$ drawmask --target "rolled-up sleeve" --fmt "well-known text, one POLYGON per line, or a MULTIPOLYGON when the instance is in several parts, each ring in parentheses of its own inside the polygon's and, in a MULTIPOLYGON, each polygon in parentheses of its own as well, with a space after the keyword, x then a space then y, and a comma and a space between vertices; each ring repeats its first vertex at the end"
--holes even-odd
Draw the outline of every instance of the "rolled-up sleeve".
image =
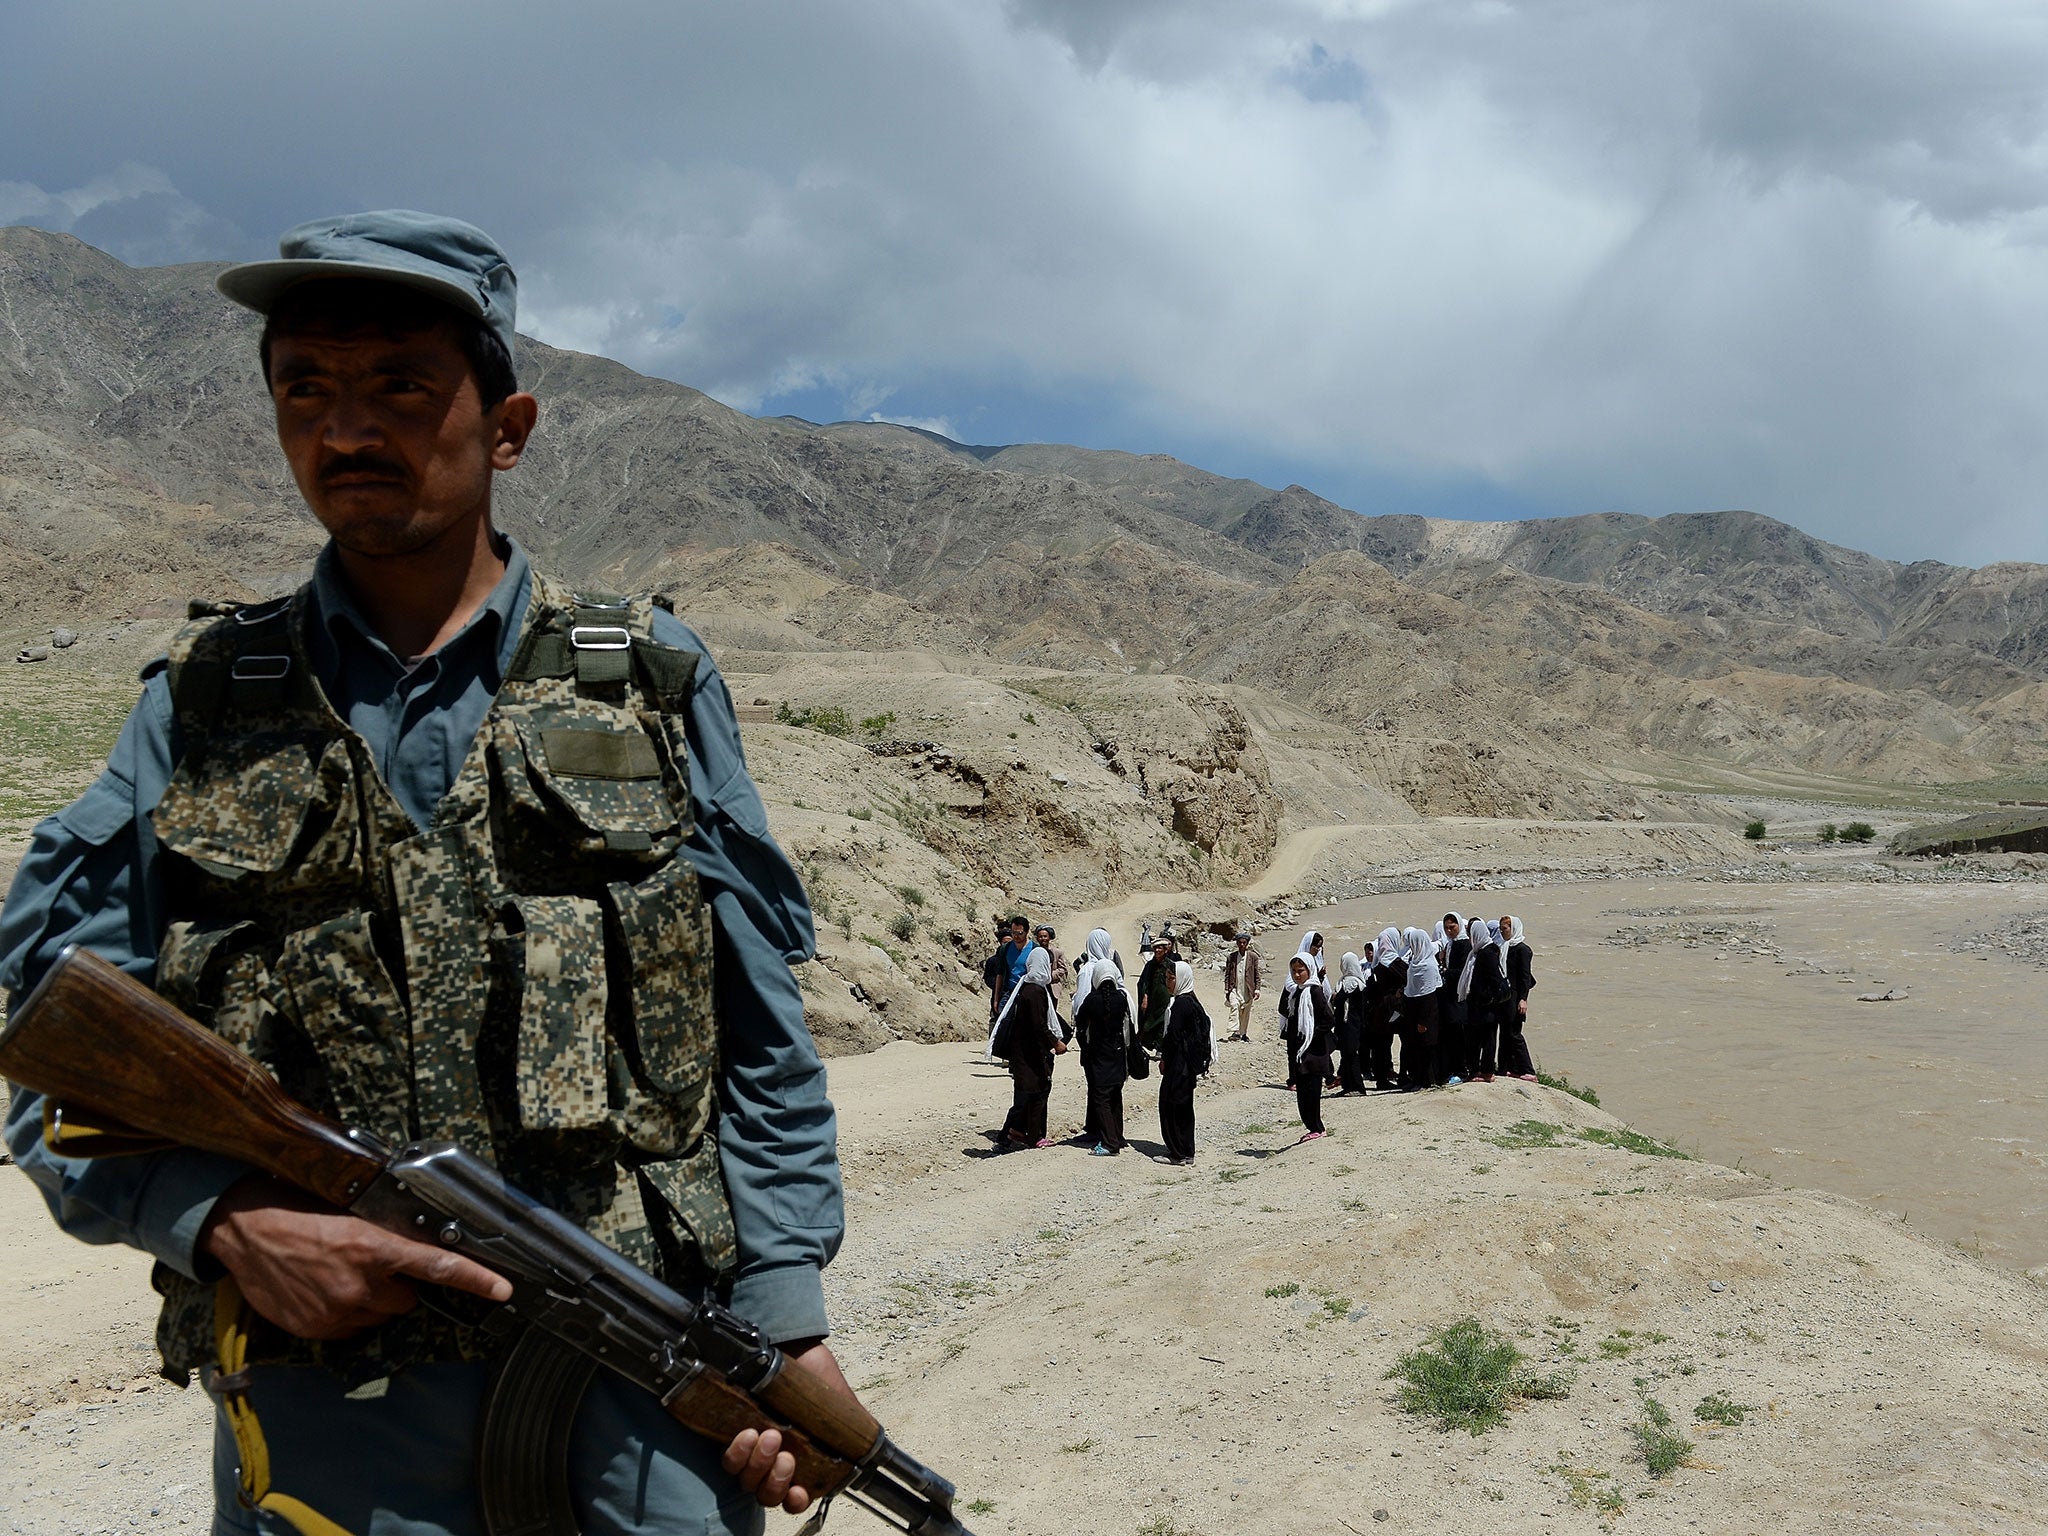
POLYGON ((711 903, 716 934, 716 1000, 724 1047, 719 1148, 738 1239, 739 1263, 732 1305, 777 1342, 822 1337, 828 1330, 820 1271, 836 1254, 845 1228, 834 1110, 827 1095, 825 1070, 804 1019, 802 997, 792 968, 814 954, 813 920, 800 879, 768 831, 764 808, 746 766, 730 694, 698 637, 667 614, 657 614, 655 636, 664 643, 704 654, 688 718, 696 825, 688 845, 711 903))
MULTIPOLYGON (((36 983, 66 945, 77 943, 146 982, 154 978, 161 910, 160 880, 148 817, 168 781, 174 760, 168 687, 160 673, 150 677, 99 779, 76 801, 37 827, 0 915, 0 986, 14 1006, 36 983)), ((42 1145, 42 1095, 12 1086, 5 1124, 6 1142, 17 1164, 38 1188, 62 1230, 83 1241, 136 1246, 190 1277, 199 1275, 195 1243, 215 1199, 247 1170, 236 1162, 191 1149, 97 1160, 66 1159, 42 1145)))

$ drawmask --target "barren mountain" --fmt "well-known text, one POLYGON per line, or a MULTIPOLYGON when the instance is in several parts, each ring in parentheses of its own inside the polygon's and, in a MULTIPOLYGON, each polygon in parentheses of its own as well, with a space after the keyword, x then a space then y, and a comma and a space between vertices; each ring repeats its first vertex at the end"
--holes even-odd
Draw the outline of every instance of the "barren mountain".
MULTIPOLYGON (((754 418, 616 363, 521 340, 520 377, 543 400, 543 424, 521 469, 500 482, 500 520, 547 565, 588 586, 667 589, 710 640, 735 688, 774 823, 821 898, 829 961, 860 1007, 820 1004, 819 1020, 847 1044, 944 1028, 936 999, 973 984, 982 925, 999 904, 1081 902, 1236 882, 1265 866, 1282 834, 1324 823, 1399 825, 1427 815, 1741 823, 1737 810, 1676 799, 1655 786, 2028 780, 2048 774, 2048 567, 1893 564, 1746 512, 1477 524, 1350 512, 1306 490, 1215 476, 1169 458, 1044 445, 970 446, 899 426, 754 418)), ((157 647, 184 597, 276 591, 297 578, 318 537, 279 461, 256 368, 256 321, 213 295, 211 266, 135 269, 61 234, 0 229, 0 599, 21 641, 60 622, 87 631, 87 642, 47 664, 55 674, 118 671, 157 647)), ((48 799, 47 786, 0 816, 0 837, 48 799)), ((0 739, 0 765, 53 759, 0 739)), ((63 710, 55 688, 21 707, 63 710)))

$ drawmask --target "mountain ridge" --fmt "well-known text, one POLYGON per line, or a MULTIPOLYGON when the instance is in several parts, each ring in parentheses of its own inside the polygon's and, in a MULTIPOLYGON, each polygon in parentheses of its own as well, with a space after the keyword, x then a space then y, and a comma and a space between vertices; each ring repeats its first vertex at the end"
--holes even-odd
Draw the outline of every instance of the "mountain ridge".
MULTIPOLYGON (((499 481, 498 520, 544 563, 581 582, 628 588, 703 570, 706 551, 779 547, 838 583, 829 600, 872 643, 935 635, 994 660, 1076 671, 1162 672, 1271 692, 1328 720, 1335 741, 1386 719, 1430 761, 1444 742, 1482 764, 1482 744, 1505 733, 1539 770, 1515 776, 1528 814, 1569 811, 1572 781, 1674 757, 1936 783, 2035 770, 2048 756, 2039 702, 2048 679, 2048 567, 2009 562, 1978 568, 1883 560, 1747 510, 1474 523, 1344 508, 1297 484, 1274 489, 1156 455, 1048 444, 968 445, 895 424, 747 417, 686 386, 521 337, 516 361, 544 416, 522 467, 499 481)), ((0 591, 19 621, 166 604, 199 586, 220 595, 276 589, 300 570, 319 538, 278 460, 255 362, 256 321, 211 293, 212 265, 133 269, 65 235, 0 229, 0 553, 13 572, 0 591)))

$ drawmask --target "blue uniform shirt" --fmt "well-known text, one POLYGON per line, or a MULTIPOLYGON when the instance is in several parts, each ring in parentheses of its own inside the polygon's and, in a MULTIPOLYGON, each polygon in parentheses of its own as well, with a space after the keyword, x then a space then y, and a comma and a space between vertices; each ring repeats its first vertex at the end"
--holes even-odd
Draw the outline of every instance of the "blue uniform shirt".
MULTIPOLYGON (((844 1228, 835 1121, 791 966, 813 954, 812 917, 798 877, 767 831, 765 811, 746 767, 730 696, 702 641, 682 622, 657 609, 654 634, 663 643, 705 654, 690 703, 687 729, 695 826, 687 845, 712 907, 716 937, 716 1005, 725 1030, 719 1146, 737 1234, 739 1264, 732 1305, 779 1343, 827 1333, 820 1271, 836 1252, 844 1228)), ((182 754, 162 663, 144 669, 145 686, 99 778, 78 800, 38 826, 0 916, 0 985, 17 1001, 67 943, 79 943, 145 981, 152 979, 164 923, 162 858, 149 819, 182 754)), ((511 543, 504 578, 460 633, 411 668, 378 639, 347 593, 330 548, 315 564, 310 659, 332 705, 365 741, 400 804, 423 829, 456 776, 516 649, 532 585, 527 556, 511 543)), ((190 1150, 94 1161, 61 1158, 41 1147, 41 1097, 15 1090, 4 1130, 15 1160, 39 1187, 61 1227, 87 1242, 127 1242, 196 1279, 203 1265, 194 1243, 215 1199, 246 1170, 229 1160, 190 1150)), ((430 1521, 401 1527, 422 1532, 459 1528, 430 1521)), ((630 1523, 618 1529, 667 1530, 669 1525, 630 1523)))

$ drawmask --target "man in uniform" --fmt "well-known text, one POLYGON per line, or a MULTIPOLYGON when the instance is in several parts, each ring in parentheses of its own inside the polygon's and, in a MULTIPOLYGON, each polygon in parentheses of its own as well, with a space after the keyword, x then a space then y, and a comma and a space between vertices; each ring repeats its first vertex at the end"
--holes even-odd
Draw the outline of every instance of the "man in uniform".
MULTIPOLYGON (((844 1231, 835 1122, 791 967, 812 954, 812 917, 798 878, 768 833, 725 685, 695 634, 655 603, 575 592, 539 573, 491 521, 492 478, 517 466, 539 412, 512 374, 515 274, 488 235, 448 218, 390 211, 313 222, 286 234, 279 260, 229 269, 220 291, 266 317, 261 356, 284 457, 329 540, 305 586, 278 602, 202 611, 156 664, 99 780, 37 831, 0 917, 0 983, 17 1002, 67 943, 80 943, 162 991, 267 1066, 294 1095, 392 1141, 447 1135, 498 1163, 515 1182, 679 1288, 720 1294, 804 1365, 846 1390, 829 1350, 820 1274, 844 1231)), ((65 1230, 86 1241, 129 1243, 156 1257, 165 1373, 182 1384, 196 1368, 223 1396, 214 1456, 216 1532, 280 1531, 306 1507, 347 1531, 475 1532, 481 1407, 502 1344, 416 1305, 420 1280, 502 1301, 506 1283, 463 1257, 391 1234, 220 1158, 188 1149, 81 1162, 43 1148, 41 1098, 17 1089, 6 1122, 8 1143, 65 1230), (224 1379, 212 1373, 229 1323, 248 1328, 250 1368, 224 1379), (268 1448, 269 1490, 251 1453, 246 1408, 268 1448)), ((808 1504, 774 1432, 715 1447, 675 1424, 651 1397, 600 1372, 582 1403, 568 1449, 571 1495, 584 1532, 757 1531, 763 1506, 808 1504)))

